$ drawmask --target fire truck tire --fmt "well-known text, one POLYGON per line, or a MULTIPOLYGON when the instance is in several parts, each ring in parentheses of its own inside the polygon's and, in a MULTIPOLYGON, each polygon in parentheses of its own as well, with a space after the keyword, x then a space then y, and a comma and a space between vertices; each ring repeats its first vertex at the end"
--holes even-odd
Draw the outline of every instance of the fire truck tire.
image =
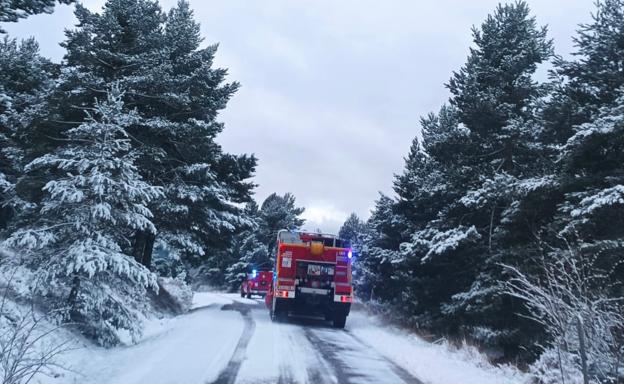
POLYGON ((346 321, 346 317, 345 315, 335 314, 333 320, 333 327, 342 329, 345 327, 346 321))
POLYGON ((274 302, 274 306, 270 311, 270 317, 273 322, 280 322, 284 321, 287 315, 287 314, 279 304, 279 302, 274 302))
POLYGON ((280 311, 273 311, 273 309, 270 313, 270 315, 272 322, 280 322, 284 321, 284 314, 280 311))
POLYGON ((244 298, 245 296, 245 294, 242 290, 241 292, 240 295, 241 293, 241 298, 244 298))
POLYGON ((247 296, 248 299, 251 299, 252 294, 250 293, 248 293, 247 296))

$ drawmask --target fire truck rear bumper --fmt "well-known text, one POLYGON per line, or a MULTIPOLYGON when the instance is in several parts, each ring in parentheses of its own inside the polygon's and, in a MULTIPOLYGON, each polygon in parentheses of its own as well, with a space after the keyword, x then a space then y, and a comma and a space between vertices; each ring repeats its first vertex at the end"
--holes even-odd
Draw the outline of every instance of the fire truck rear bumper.
POLYGON ((288 292, 288 295, 284 294, 275 296, 279 303, 279 307, 284 311, 294 314, 311 315, 320 315, 324 316, 328 314, 339 314, 347 316, 350 311, 351 303, 351 295, 346 295, 334 294, 332 290, 319 289, 311 288, 301 287, 294 291, 284 291, 284 293, 288 292))

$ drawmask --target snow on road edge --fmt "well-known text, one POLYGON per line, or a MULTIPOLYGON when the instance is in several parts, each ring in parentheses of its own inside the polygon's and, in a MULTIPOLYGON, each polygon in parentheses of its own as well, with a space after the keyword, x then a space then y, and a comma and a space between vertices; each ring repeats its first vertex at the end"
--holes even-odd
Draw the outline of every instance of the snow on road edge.
POLYGON ((446 344, 439 345, 430 343, 414 335, 394 327, 383 324, 381 320, 362 311, 352 311, 347 322, 347 328, 350 333, 408 371, 412 374, 428 384, 524 384, 528 382, 529 376, 510 366, 494 366, 489 363, 486 358, 474 348, 470 347, 456 349, 446 344))

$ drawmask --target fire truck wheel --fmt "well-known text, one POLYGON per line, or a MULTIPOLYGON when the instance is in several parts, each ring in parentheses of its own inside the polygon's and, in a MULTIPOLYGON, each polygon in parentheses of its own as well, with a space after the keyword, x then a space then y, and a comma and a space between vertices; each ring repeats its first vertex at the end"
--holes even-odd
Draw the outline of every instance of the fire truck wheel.
POLYGON ((334 315, 333 322, 333 327, 342 329, 345 327, 346 321, 346 316, 344 315, 334 315))
POLYGON ((282 322, 286 320, 287 314, 281 306, 279 302, 275 302, 274 305, 274 309, 273 307, 270 311, 270 317, 273 322, 282 322))
POLYGON ((251 293, 248 293, 247 296, 248 299, 251 299, 252 295, 251 293))
POLYGON ((271 310, 270 315, 272 322, 279 322, 283 321, 283 316, 281 312, 271 310))
POLYGON ((245 297, 245 293, 242 291, 239 293, 241 294, 241 298, 244 298, 245 297))

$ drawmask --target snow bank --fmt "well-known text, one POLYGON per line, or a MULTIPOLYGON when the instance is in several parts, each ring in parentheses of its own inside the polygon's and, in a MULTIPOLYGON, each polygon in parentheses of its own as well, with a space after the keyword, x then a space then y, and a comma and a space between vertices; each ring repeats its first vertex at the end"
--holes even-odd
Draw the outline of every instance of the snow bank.
POLYGON ((59 371, 52 377, 38 377, 34 384, 144 384, 203 383, 212 382, 227 364, 243 331, 243 322, 240 314, 235 311, 221 311, 221 304, 233 303, 229 295, 210 292, 196 293, 193 302, 193 308, 207 308, 209 312, 203 311, 192 311, 185 315, 172 318, 155 319, 147 320, 141 340, 135 345, 123 346, 107 349, 96 346, 80 336, 67 332, 66 337, 80 340, 79 348, 62 356, 62 364, 69 367, 72 371, 59 371))
POLYGON ((192 309, 196 309, 215 305, 219 305, 232 304, 234 300, 224 294, 216 292, 195 292, 193 297, 192 304, 192 309))
POLYGON ((215 306, 220 305, 231 304, 235 302, 254 305, 258 303, 255 299, 251 299, 241 298, 239 293, 225 293, 213 291, 208 291, 206 292, 195 292, 193 298, 192 309, 198 309, 204 307, 215 306))
POLYGON ((414 335, 383 324, 379 319, 361 311, 352 311, 347 322, 348 331, 363 342, 373 347, 382 354, 428 384, 524 384, 528 382, 529 376, 510 366, 495 367, 490 364, 485 357, 472 347, 467 347, 456 349, 445 343, 439 345, 427 342, 414 335))
POLYGON ((175 313, 184 313, 191 309, 193 302, 193 293, 191 289, 183 280, 174 278, 164 277, 158 277, 158 284, 159 288, 158 297, 159 301, 168 303, 166 305, 170 307, 175 313))

